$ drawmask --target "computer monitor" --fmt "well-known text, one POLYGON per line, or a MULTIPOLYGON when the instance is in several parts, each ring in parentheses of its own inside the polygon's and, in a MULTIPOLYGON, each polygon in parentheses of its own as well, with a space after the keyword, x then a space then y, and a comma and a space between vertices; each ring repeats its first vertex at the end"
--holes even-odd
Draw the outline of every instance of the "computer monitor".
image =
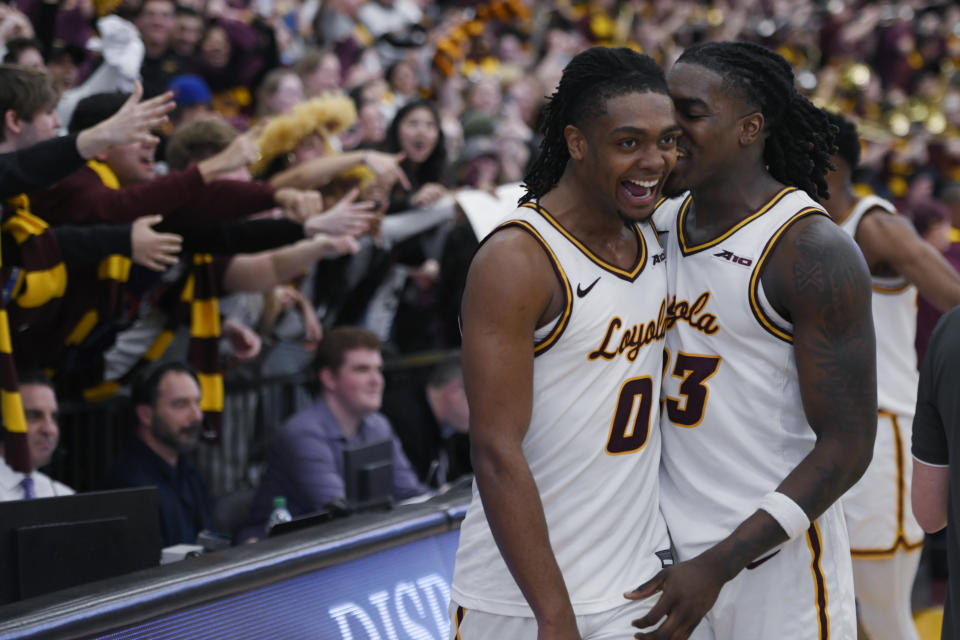
POLYGON ((159 565, 162 545, 156 487, 146 487, 26 500, 0 502, 0 605, 159 565))
POLYGON ((373 508, 389 506, 392 502, 394 492, 393 481, 393 442, 389 439, 347 448, 343 452, 346 500, 350 509, 354 511, 361 511, 373 508))

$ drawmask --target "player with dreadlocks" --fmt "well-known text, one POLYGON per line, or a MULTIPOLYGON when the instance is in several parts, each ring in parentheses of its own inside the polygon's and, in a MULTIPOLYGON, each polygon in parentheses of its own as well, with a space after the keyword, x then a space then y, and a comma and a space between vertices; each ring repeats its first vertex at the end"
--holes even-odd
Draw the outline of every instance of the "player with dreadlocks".
POLYGON ((938 473, 943 469, 914 460, 909 454, 919 380, 915 347, 918 292, 944 312, 960 303, 960 277, 937 249, 922 239, 906 216, 899 215, 893 204, 874 195, 861 197, 854 193, 851 177, 859 162, 860 143, 856 125, 837 113, 826 114, 839 131, 837 153, 832 160, 835 167, 827 176, 831 196, 822 203, 838 225, 855 239, 870 268, 873 285, 873 311, 875 330, 883 339, 877 342, 878 404, 878 425, 873 460, 862 478, 844 496, 843 503, 851 544, 856 593, 861 621, 871 640, 915 640, 919 637, 911 615, 911 595, 923 541, 923 532, 911 510, 911 473, 920 474, 917 504, 922 505, 932 494, 924 476, 938 473))
POLYGON ((669 290, 662 432, 661 503, 679 561, 629 595, 640 599, 662 591, 661 599, 636 627, 667 617, 658 629, 635 637, 708 640, 856 638, 856 625, 849 541, 838 498, 861 477, 871 458, 877 412, 875 351, 869 272, 854 242, 836 226, 814 199, 826 195, 826 179, 836 131, 821 113, 794 88, 792 71, 785 59, 761 46, 738 42, 698 44, 684 51, 667 76, 682 133, 679 160, 665 191, 682 195, 660 204, 654 218, 664 240, 669 290))
POLYGON ((676 158, 678 128, 663 72, 652 59, 627 49, 594 47, 572 58, 547 108, 541 157, 526 179, 529 192, 520 207, 482 243, 469 269, 462 306, 463 357, 475 478, 473 499, 461 528, 452 589, 451 636, 465 640, 630 638, 631 621, 649 610, 657 596, 637 602, 625 601, 622 593, 656 574, 670 557, 669 542, 659 507, 658 479, 660 438, 656 423, 660 389, 667 290, 662 248, 649 219, 676 158))

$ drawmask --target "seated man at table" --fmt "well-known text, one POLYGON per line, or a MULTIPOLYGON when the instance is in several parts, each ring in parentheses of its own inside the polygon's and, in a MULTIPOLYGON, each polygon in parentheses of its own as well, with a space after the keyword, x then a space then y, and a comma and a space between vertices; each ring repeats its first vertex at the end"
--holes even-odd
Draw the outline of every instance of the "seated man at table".
POLYGON ((442 488, 446 485, 472 473, 468 430, 469 424, 469 409, 464 388, 462 364, 459 356, 452 356, 442 361, 431 369, 424 384, 420 375, 392 375, 387 387, 382 411, 389 419, 402 443, 405 452, 422 481, 430 486, 442 488))
POLYGON ((187 457, 197 446, 202 428, 203 413, 200 407, 201 391, 197 374, 185 362, 171 361, 149 370, 133 387, 132 398, 137 420, 137 427, 125 450, 118 455, 102 483, 104 489, 157 486, 162 537, 166 546, 183 543, 194 544, 199 533, 210 526, 212 518, 211 502, 204 478, 187 457))
POLYGON ((322 391, 314 404, 290 418, 273 436, 267 469, 252 504, 250 517, 240 539, 263 536, 265 523, 271 511, 274 497, 284 496, 292 516, 321 510, 332 502, 346 498, 343 456, 344 449, 388 439, 393 443, 393 499, 403 500, 423 493, 427 490, 418 480, 388 420, 379 412, 384 391, 383 364, 379 338, 368 330, 352 327, 336 327, 318 345, 316 368, 322 391))

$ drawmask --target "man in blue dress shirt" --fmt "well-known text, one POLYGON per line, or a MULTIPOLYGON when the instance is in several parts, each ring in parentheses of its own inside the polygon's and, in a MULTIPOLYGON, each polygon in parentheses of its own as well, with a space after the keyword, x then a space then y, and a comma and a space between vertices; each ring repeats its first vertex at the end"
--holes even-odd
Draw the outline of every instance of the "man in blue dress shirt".
POLYGON ((273 497, 284 496, 293 516, 320 510, 334 500, 345 497, 343 452, 347 448, 389 439, 393 446, 393 498, 400 500, 424 493, 426 489, 418 480, 387 418, 380 411, 384 389, 383 364, 379 339, 373 332, 353 327, 337 327, 329 332, 318 347, 316 366, 322 392, 312 405, 293 416, 274 434, 267 468, 252 505, 250 519, 242 537, 263 535, 263 526, 272 508, 273 497))

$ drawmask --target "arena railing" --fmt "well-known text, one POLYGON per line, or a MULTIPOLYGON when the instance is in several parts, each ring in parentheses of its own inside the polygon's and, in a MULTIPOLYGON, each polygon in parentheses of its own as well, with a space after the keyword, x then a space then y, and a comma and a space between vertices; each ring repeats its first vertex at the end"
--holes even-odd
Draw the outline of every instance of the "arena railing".
MULTIPOLYGON (((317 381, 312 371, 305 370, 295 374, 277 377, 244 377, 226 374, 222 437, 220 442, 202 445, 195 454, 195 461, 207 479, 211 493, 215 498, 245 487, 256 486, 265 463, 272 430, 291 415, 308 404, 317 390, 317 381)), ((128 397, 122 395, 100 403, 62 402, 60 408, 60 447, 46 472, 78 491, 96 490, 103 475, 122 448, 136 421, 128 397)), ((411 375, 425 378, 427 372, 436 364, 459 352, 446 350, 415 353, 385 359, 384 372, 388 387, 392 378, 411 375)))

